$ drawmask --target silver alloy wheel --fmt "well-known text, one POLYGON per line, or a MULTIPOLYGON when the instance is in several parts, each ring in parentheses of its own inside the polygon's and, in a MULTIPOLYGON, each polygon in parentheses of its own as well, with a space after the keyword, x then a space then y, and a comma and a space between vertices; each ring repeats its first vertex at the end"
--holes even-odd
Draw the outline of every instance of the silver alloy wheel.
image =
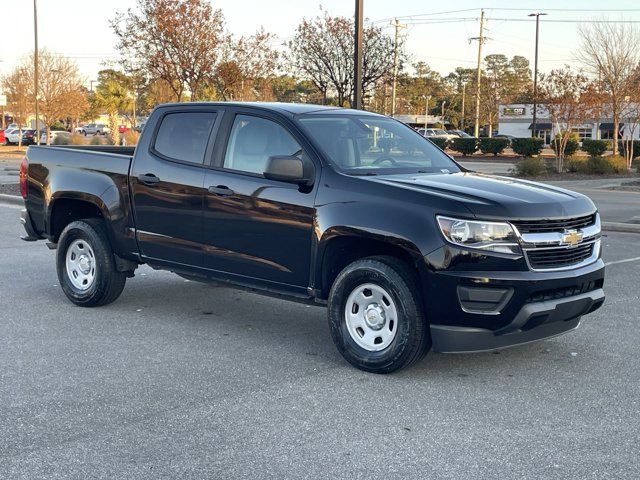
POLYGON ((69 246, 66 253, 66 269, 69 279, 75 288, 84 291, 91 287, 95 279, 97 266, 95 256, 92 248, 86 240, 78 239, 72 242, 69 246))
POLYGON ((388 347, 395 338, 398 327, 398 321, 397 310, 390 294, 380 286, 373 284, 364 284, 355 288, 349 296, 345 305, 345 318, 348 331, 353 340, 361 347, 368 351, 380 351, 388 347))

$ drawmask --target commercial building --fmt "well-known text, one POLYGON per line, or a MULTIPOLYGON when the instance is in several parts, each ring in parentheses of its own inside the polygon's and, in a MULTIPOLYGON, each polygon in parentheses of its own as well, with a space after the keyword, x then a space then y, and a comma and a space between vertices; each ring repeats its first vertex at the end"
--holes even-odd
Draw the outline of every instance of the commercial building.
MULTIPOLYGON (((516 137, 531 137, 533 127, 533 104, 507 104, 499 106, 498 129, 499 134, 512 135, 516 137)), ((616 138, 614 134, 613 121, 611 117, 602 117, 604 118, 593 119, 572 128, 581 140, 586 138, 593 139, 611 139, 616 138)), ((543 107, 538 106, 536 122, 536 136, 545 139, 545 145, 550 145, 553 137, 557 133, 561 126, 552 124, 549 114, 543 107)), ((620 122, 617 138, 626 138, 632 135, 634 139, 640 139, 640 128, 636 128, 632 133, 630 126, 624 123, 624 117, 620 122)))

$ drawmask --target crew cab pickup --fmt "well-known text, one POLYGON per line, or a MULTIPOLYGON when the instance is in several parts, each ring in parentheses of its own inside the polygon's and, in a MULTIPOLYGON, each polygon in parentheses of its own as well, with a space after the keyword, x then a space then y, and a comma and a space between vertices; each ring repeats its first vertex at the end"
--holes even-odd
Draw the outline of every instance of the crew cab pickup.
POLYGON ((330 334, 340 352, 349 363, 368 372, 387 373, 416 362, 430 349, 441 352, 467 352, 497 349, 556 336, 577 328, 583 316, 599 308, 604 301, 600 219, 594 204, 585 196, 559 188, 511 178, 490 176, 468 171, 414 130, 391 118, 363 111, 308 105, 255 103, 193 103, 160 105, 153 111, 135 149, 124 147, 29 147, 21 168, 21 188, 26 207, 22 216, 27 242, 44 238, 56 254, 60 286, 71 302, 88 308, 114 302, 141 263, 195 280, 219 282, 291 300, 327 305, 330 334))

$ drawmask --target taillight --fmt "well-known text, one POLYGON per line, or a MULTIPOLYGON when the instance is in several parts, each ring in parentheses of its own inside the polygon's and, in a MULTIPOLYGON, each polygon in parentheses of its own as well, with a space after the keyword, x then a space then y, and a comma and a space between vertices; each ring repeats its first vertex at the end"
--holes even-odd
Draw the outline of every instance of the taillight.
POLYGON ((20 181, 20 189, 22 198, 25 199, 27 198, 27 184, 28 166, 27 157, 25 156, 22 161, 20 167, 19 177, 20 181))

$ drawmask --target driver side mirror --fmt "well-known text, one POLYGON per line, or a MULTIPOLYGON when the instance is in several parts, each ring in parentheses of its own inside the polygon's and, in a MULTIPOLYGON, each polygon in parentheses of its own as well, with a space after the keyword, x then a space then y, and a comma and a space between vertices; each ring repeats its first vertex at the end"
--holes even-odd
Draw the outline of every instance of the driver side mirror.
POLYGON ((309 186, 313 185, 315 168, 313 164, 309 159, 292 156, 270 156, 267 161, 263 175, 267 179, 297 184, 303 186, 309 186))

